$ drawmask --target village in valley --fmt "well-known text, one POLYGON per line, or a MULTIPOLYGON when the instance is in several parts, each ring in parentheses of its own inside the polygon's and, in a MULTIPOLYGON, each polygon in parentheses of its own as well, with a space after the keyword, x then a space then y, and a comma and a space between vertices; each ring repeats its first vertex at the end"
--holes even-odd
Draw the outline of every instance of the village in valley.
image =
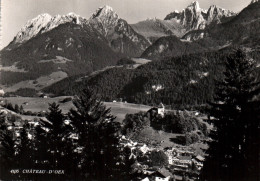
POLYGON ((128 139, 123 136, 120 142, 131 149, 131 157, 137 158, 136 154, 138 154, 138 157, 147 157, 148 159, 150 154, 151 156, 151 152, 163 152, 166 156, 167 154, 168 164, 161 166, 150 167, 144 163, 140 162, 136 163, 135 167, 136 166, 139 172, 142 172, 146 177, 141 181, 158 181, 183 180, 183 177, 189 178, 190 181, 198 179, 199 175, 199 172, 203 166, 204 157, 200 155, 196 155, 195 151, 188 151, 188 148, 179 146, 175 147, 171 147, 160 150, 160 148, 152 147, 148 147, 146 144, 142 143, 133 142, 132 140, 128 139))
MULTIPOLYGON (((124 147, 130 149, 131 153, 128 159, 132 159, 136 160, 133 166, 133 170, 140 175, 139 180, 146 181, 165 181, 189 179, 190 181, 198 179, 200 171, 203 166, 204 156, 204 151, 199 151, 187 145, 175 144, 171 146, 167 146, 160 144, 165 142, 165 140, 155 142, 148 138, 145 141, 134 138, 132 139, 125 135, 121 135, 120 140, 120 144, 124 147), (154 164, 152 158, 157 160, 159 164, 154 164), (153 155, 159 155, 153 158, 153 155), (161 158, 161 153, 164 156, 161 158)), ((10 110, 10 107, 6 106, 8 103, 8 97, 4 97, 4 91, 2 91, 0 109, 0 113, 6 115, 13 117, 13 121, 8 121, 6 118, 8 129, 13 131, 15 140, 20 138, 20 131, 23 127, 24 124, 28 124, 31 128, 31 133, 28 133, 28 138, 33 140, 33 131, 36 126, 39 125, 39 119, 46 121, 46 118, 41 115, 36 113, 32 116, 25 114, 26 107, 33 102, 22 102, 25 109, 20 106, 23 112, 17 112, 17 110, 10 110)), ((149 110, 155 111, 158 116, 163 117, 172 110, 166 110, 164 105, 161 103, 156 107, 154 107, 149 110)), ((120 99, 119 102, 114 101, 109 104, 119 104, 117 105, 128 104, 120 99)), ((42 99, 42 102, 49 98, 45 94, 44 96, 40 95, 38 99, 42 99)), ((77 134, 71 134, 70 137, 73 141, 78 139, 77 134)), ((193 116, 198 116, 199 112, 192 112, 193 116)), ((65 120, 64 123, 68 125, 70 124, 70 120, 65 120)), ((71 101, 71 98, 63 98, 59 100, 67 100, 71 101)), ((77 148, 75 152, 81 152, 81 148, 77 148)), ((203 143, 203 140, 199 141, 203 143)))
MULTIPOLYGON (((130 156, 137 160, 141 160, 135 163, 136 169, 146 177, 140 180, 145 181, 168 181, 175 180, 173 181, 184 180, 189 180, 191 181, 199 179, 199 173, 203 166, 204 157, 205 153, 201 151, 198 153, 195 149, 189 146, 185 146, 177 144, 173 146, 163 147, 162 145, 158 144, 151 143, 153 140, 146 141, 146 143, 135 141, 137 140, 132 140, 124 136, 120 137, 120 141, 125 147, 129 147, 131 151, 131 155, 130 156), (164 154, 165 158, 158 156, 162 159, 166 159, 165 163, 160 164, 158 159, 158 165, 151 166, 151 154, 159 154, 157 155, 164 154), (203 153, 203 156, 199 154, 200 153, 203 153)), ((154 108, 160 116, 164 117, 163 116, 167 113, 164 106, 161 102, 158 107, 154 108)), ((198 115, 200 113, 196 112, 194 114, 198 115)), ((165 141, 163 140, 161 143, 165 141)))
POLYGON ((203 0, 200 5, 198 1, 190 1, 164 0, 157 1, 146 0, 135 3, 131 0, 96 1, 58 0, 35 2, 31 0, 25 3, 21 0, 0 1, 0 8, 7 8, 0 15, 3 20, 3 28, 0 20, 0 180, 43 180, 108 181, 253 181, 260 180, 259 164, 260 146, 260 44, 260 0, 245 0, 224 2, 203 0))

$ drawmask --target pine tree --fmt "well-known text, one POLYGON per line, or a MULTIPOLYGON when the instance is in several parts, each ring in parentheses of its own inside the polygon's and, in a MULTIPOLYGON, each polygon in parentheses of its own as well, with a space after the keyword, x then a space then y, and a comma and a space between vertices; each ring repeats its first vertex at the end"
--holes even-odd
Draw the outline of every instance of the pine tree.
POLYGON ((51 161, 51 165, 53 169, 56 169, 60 167, 61 166, 59 162, 61 161, 61 157, 64 150, 63 151, 64 145, 64 141, 63 143, 62 139, 64 135, 64 117, 62 113, 62 110, 59 109, 59 105, 54 102, 55 103, 49 104, 49 111, 46 117, 48 121, 50 121, 52 124, 48 133, 47 133, 50 140, 49 139, 50 145, 49 152, 51 152, 52 157, 51 161))
POLYGON ((35 144, 35 153, 34 153, 36 160, 35 159, 36 164, 39 168, 53 170, 64 170, 65 175, 51 175, 52 179, 56 179, 60 180, 63 178, 72 178, 77 174, 76 167, 76 163, 73 159, 73 146, 71 141, 69 138, 69 132, 71 131, 70 127, 65 125, 64 122, 65 117, 62 113, 62 111, 57 103, 49 104, 49 111, 46 117, 48 121, 40 120, 39 122, 40 124, 36 127, 35 140, 34 138, 35 144))
MULTIPOLYGON (((214 117, 214 123, 216 130, 212 131, 211 134, 213 141, 209 143, 208 156, 204 164, 201 176, 201 180, 247 180, 247 155, 246 151, 252 143, 252 139, 249 139, 248 130, 254 128, 254 132, 258 132, 259 122, 256 117, 257 113, 252 109, 252 104, 256 104, 253 99, 259 92, 259 83, 256 82, 255 73, 255 64, 253 60, 248 59, 245 53, 240 48, 236 52, 229 55, 226 60, 225 65, 224 80, 217 82, 216 96, 213 104, 211 102, 210 115, 214 117), (256 127, 252 128, 252 123, 256 127)), ((256 140, 258 138, 252 138, 256 140)))
POLYGON ((24 114, 24 109, 22 105, 21 104, 19 110, 20 114, 24 114))
POLYGON ((120 168, 120 152, 118 132, 120 127, 119 123, 114 121, 115 117, 110 114, 110 109, 106 109, 102 102, 96 97, 94 93, 87 89, 82 92, 82 94, 74 100, 74 105, 76 108, 76 110, 70 110, 69 117, 74 127, 76 133, 78 137, 77 144, 78 148, 82 148, 82 150, 79 154, 81 159, 79 161, 82 174, 81 175, 83 179, 90 180, 122 180, 120 168))
POLYGON ((15 103, 14 112, 19 113, 20 113, 20 110, 18 105, 16 104, 15 103))
MULTIPOLYGON (((28 123, 25 123, 20 131, 20 142, 17 146, 17 153, 16 158, 18 162, 18 168, 22 169, 25 168, 34 168, 34 164, 33 145, 33 141, 28 137, 29 131, 30 130, 29 127, 30 127, 28 123)), ((16 178, 25 179, 30 179, 30 175, 24 174, 21 172, 18 174, 17 174, 16 178)))
POLYGON ((45 120, 40 119, 39 121, 38 119, 38 125, 33 129, 35 129, 35 133, 33 136, 33 143, 34 147, 33 154, 34 156, 35 168, 42 169, 49 169, 51 166, 50 161, 52 157, 50 150, 50 142, 51 140, 49 135, 48 132, 51 129, 52 125, 51 123, 45 120))
POLYGON ((70 138, 69 137, 70 133, 72 130, 70 126, 64 124, 65 117, 62 112, 62 111, 59 107, 59 105, 54 102, 55 103, 49 104, 49 111, 46 117, 52 124, 48 133, 47 134, 49 139, 49 147, 50 145, 49 152, 51 153, 50 166, 53 169, 59 170, 64 168, 66 177, 67 178, 73 177, 72 175, 77 173, 74 168, 78 167, 77 166, 75 161, 74 160, 73 155, 74 155, 72 142, 70 138))
POLYGON ((10 173, 11 169, 15 168, 17 167, 17 163, 15 153, 16 152, 15 147, 15 141, 13 138, 13 133, 12 131, 8 129, 8 124, 7 126, 6 121, 8 121, 6 116, 0 113, 0 179, 7 180, 13 179, 12 178, 12 174, 10 173))

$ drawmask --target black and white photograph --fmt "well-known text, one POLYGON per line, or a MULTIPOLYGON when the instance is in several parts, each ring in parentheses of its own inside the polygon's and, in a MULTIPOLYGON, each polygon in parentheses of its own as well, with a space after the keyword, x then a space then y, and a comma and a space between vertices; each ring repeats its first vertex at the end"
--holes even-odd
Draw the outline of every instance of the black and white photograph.
POLYGON ((260 181, 260 0, 75 0, 0 0, 0 181, 260 181))

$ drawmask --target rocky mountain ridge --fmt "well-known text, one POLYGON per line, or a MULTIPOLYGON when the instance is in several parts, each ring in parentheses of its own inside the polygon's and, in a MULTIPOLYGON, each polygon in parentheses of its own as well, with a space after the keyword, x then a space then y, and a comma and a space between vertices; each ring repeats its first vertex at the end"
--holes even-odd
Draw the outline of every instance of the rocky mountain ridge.
POLYGON ((187 31, 191 30, 206 29, 204 28, 212 23, 221 23, 224 18, 230 17, 235 15, 237 14, 229 10, 226 10, 222 8, 215 5, 210 6, 208 10, 201 9, 199 5, 198 1, 194 1, 186 8, 180 12, 176 11, 173 12, 167 15, 164 20, 169 20, 174 19, 177 21, 186 28, 187 31))
POLYGON ((173 35, 188 40, 192 40, 204 38, 204 34, 199 34, 197 32, 193 39, 188 36, 183 36, 191 31, 198 30, 203 30, 207 27, 209 27, 215 24, 223 23, 230 18, 235 17, 236 13, 222 8, 215 5, 210 5, 209 9, 203 10, 205 9, 200 8, 198 1, 194 1, 180 12, 176 10, 169 14, 162 20, 155 18, 150 18, 144 21, 139 22, 131 25, 135 31, 142 35, 152 42, 154 43, 160 37, 173 35))
POLYGON ((128 56, 140 56, 143 51, 150 45, 149 41, 142 36, 135 32, 129 24, 124 20, 120 18, 117 14, 111 7, 107 5, 96 10, 89 19, 79 16, 74 13, 70 13, 66 15, 57 15, 53 17, 48 14, 42 14, 31 20, 26 23, 17 34, 14 39, 10 44, 10 48, 25 42, 34 37, 52 30, 62 24, 69 23, 80 25, 89 25, 105 37, 108 41, 110 46, 115 52, 119 52, 128 56))
MULTIPOLYGON (((184 54, 193 53, 205 50, 206 51, 213 51, 229 47, 230 46, 241 46, 246 47, 250 49, 258 49, 259 45, 259 39, 260 35, 259 31, 260 25, 260 1, 254 1, 243 9, 240 13, 233 17, 230 17, 221 23, 214 23, 203 29, 192 30, 185 34, 182 38, 182 42, 178 39, 170 37, 162 37, 157 40, 154 44, 147 48, 145 52, 142 55, 143 58, 151 58, 161 60, 166 57, 171 57, 175 55, 180 53, 184 54), (189 45, 191 51, 186 51, 190 49, 185 48, 184 44, 189 45)), ((195 7, 196 12, 203 12, 197 7, 199 6, 195 3, 193 7, 195 7)), ((208 10, 208 15, 218 11, 213 11, 214 7, 213 7, 208 10)), ((217 22, 218 16, 208 16, 211 17, 217 17, 212 20, 217 22)))
POLYGON ((135 32, 133 28, 124 20, 120 18, 116 12, 109 6, 105 6, 101 8, 100 8, 92 15, 88 21, 89 24, 93 27, 100 33, 107 38, 109 42, 111 47, 114 51, 119 52, 128 56, 140 56, 141 54, 150 44, 145 37, 135 32))
POLYGON ((53 17, 51 15, 44 13, 46 14, 41 14, 39 15, 35 18, 27 22, 24 27, 22 27, 15 37, 12 43, 14 44, 17 43, 21 43, 25 42, 34 37, 38 35, 49 31, 57 27, 62 24, 68 23, 69 22, 74 23, 79 25, 86 24, 87 20, 84 18, 74 13, 70 13, 66 15, 57 15, 53 17))

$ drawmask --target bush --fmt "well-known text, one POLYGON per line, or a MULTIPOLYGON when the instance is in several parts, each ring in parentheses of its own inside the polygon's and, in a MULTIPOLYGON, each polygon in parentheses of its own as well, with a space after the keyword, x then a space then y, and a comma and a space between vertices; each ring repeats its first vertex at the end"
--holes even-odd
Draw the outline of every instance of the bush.
POLYGON ((189 134, 185 134, 185 139, 186 145, 189 145, 195 143, 195 142, 199 141, 199 137, 198 134, 194 133, 187 133, 189 134))
POLYGON ((160 150, 160 151, 153 150, 151 153, 150 157, 152 166, 161 166, 168 165, 168 157, 164 152, 160 150))
POLYGON ((122 134, 130 136, 134 134, 136 132, 143 129, 145 125, 146 126, 149 125, 149 120, 145 115, 145 113, 141 112, 134 114, 126 114, 125 119, 123 121, 123 127, 121 133, 122 131, 122 134))

